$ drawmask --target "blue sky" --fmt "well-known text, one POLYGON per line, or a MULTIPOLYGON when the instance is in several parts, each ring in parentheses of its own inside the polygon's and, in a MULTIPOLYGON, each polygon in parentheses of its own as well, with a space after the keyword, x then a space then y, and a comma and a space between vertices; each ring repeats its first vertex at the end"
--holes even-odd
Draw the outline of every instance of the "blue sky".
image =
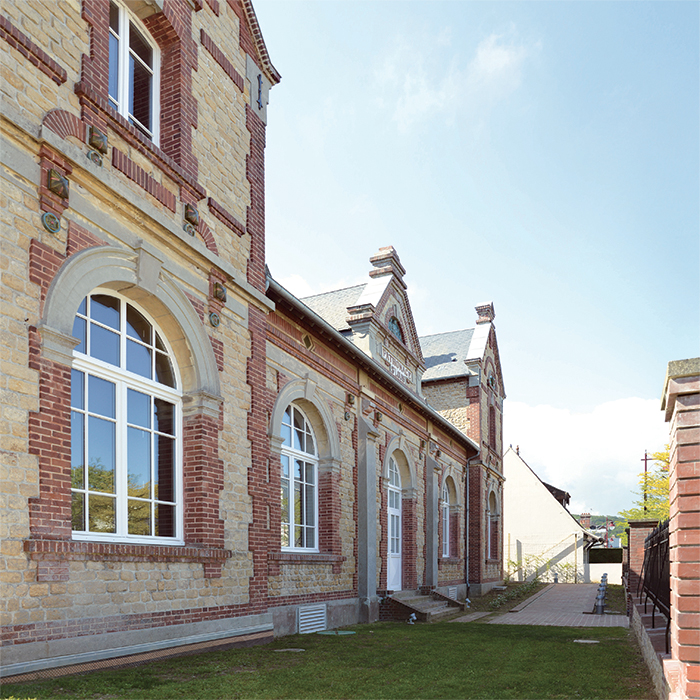
POLYGON ((700 355, 699 4, 694 2, 309 2, 258 0, 254 4, 269 51, 283 81, 271 91, 267 135, 267 256, 272 275, 300 296, 366 281, 370 257, 383 245, 395 246, 407 271, 406 280, 418 331, 421 336, 474 326, 474 305, 493 300, 506 392, 504 434, 541 477, 572 493, 572 511, 615 512, 628 506, 644 452, 660 449, 669 435, 658 407, 667 361, 700 355))

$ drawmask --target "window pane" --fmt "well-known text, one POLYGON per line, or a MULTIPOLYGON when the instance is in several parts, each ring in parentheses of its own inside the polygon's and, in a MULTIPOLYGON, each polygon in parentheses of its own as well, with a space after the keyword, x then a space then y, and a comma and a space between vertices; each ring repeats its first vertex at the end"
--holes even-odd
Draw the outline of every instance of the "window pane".
POLYGON ((303 416, 298 411, 294 410, 293 412, 294 422, 294 449, 304 451, 304 423, 303 416))
POLYGON ((152 50, 149 44, 133 23, 130 23, 129 34, 130 50, 138 56, 147 66, 152 67, 152 50))
POLYGON ((313 437, 309 430, 306 434, 306 452, 310 454, 315 455, 315 447, 313 437))
POLYGON ((174 417, 174 405, 162 399, 154 398, 154 429, 162 433, 174 435, 173 417, 174 417))
POLYGON ((287 479, 281 479, 281 519, 282 523, 289 523, 289 483, 287 479))
POLYGON ((304 463, 300 460, 295 460, 295 470, 294 477, 296 481, 303 481, 304 475, 304 463))
POLYGON ((120 337, 118 334, 101 327, 93 323, 90 330, 91 334, 90 341, 90 356, 116 366, 120 366, 120 352, 119 341, 120 337))
POLYGON ((73 410, 71 413, 71 484, 73 488, 84 488, 84 415, 73 410))
POLYGON ((109 95, 118 105, 118 93, 119 49, 119 39, 110 33, 109 38, 109 95))
POLYGON ((132 340, 127 340, 127 370, 146 378, 150 379, 152 370, 151 365, 151 349, 132 340))
POLYGON ((73 337, 77 338, 80 342, 75 348, 76 351, 85 354, 86 352, 86 320, 79 317, 75 317, 72 332, 73 337))
POLYGON ((290 547, 289 532, 290 530, 289 525, 283 522, 281 526, 281 547, 290 547))
POLYGON ((167 350, 159 334, 156 331, 155 335, 156 339, 156 348, 161 351, 166 352, 167 352, 167 350))
POLYGON ((148 69, 144 67, 141 63, 130 56, 129 110, 130 114, 144 127, 149 130, 151 129, 151 87, 152 75, 148 69))
POLYGON ((303 491, 301 485, 298 483, 294 483, 294 523, 299 525, 302 521, 303 505, 303 491))
POLYGON ((315 503, 314 492, 314 487, 308 484, 305 488, 305 524, 309 526, 315 526, 315 516, 314 507, 315 503))
POLYGON ((306 462, 305 467, 305 479, 306 483, 311 484, 315 483, 314 465, 306 462))
POLYGON ((90 415, 88 425, 88 484, 90 489, 105 493, 115 493, 115 424, 90 415))
POLYGON ((175 537, 175 507, 170 505, 156 504, 155 509, 155 535, 161 537, 175 537))
POLYGON ((282 475, 285 479, 289 477, 289 457, 285 455, 281 455, 281 459, 282 475))
POLYGON ((175 388, 175 383, 174 374, 170 360, 167 356, 159 352, 156 352, 155 365, 155 371, 156 373, 155 380, 163 385, 175 388))
POLYGON ((151 447, 150 432, 130 427, 127 431, 128 457, 128 495, 140 498, 150 498, 151 468, 151 447))
POLYGON ((119 30, 119 9, 114 2, 110 2, 110 28, 118 34, 119 30))
POLYGON ((143 315, 130 305, 127 304, 127 323, 126 325, 127 335, 149 345, 152 343, 151 336, 151 332, 152 326, 143 315))
POLYGON ((87 297, 85 297, 81 302, 78 309, 77 313, 82 315, 85 316, 87 315, 87 297))
POLYGON ((155 457, 157 469, 154 497, 162 501, 175 502, 174 485, 175 478, 174 471, 174 460, 175 452, 174 448, 175 444, 174 439, 161 435, 156 437, 155 451, 156 451, 155 457))
POLYGON ((116 529, 115 504, 115 499, 107 496, 103 496, 89 495, 89 530, 92 532, 115 533, 116 529))
POLYGON ((283 440, 283 444, 287 446, 291 446, 291 427, 283 422, 281 429, 281 436, 283 440))
POLYGON ((315 547, 315 530, 311 528, 306 528, 305 531, 306 540, 305 541, 305 547, 310 548, 315 547))
POLYGON ((150 404, 151 398, 150 396, 128 388, 127 395, 127 422, 136 425, 146 428, 151 428, 151 408, 150 404))
POLYGON ((71 509, 72 517, 72 529, 75 531, 85 531, 85 521, 84 494, 80 493, 72 493, 71 509))
POLYGON ((71 372, 71 408, 84 409, 84 373, 73 369, 71 372))
POLYGON ((115 384, 95 376, 89 375, 88 407, 90 412, 112 418, 115 418, 115 384))
POLYGON ((90 313, 91 318, 115 330, 119 330, 120 315, 119 311, 120 305, 119 299, 106 295, 93 295, 91 298, 90 313))
POLYGON ((303 528, 299 526, 294 527, 295 538, 294 547, 304 547, 303 541, 304 543, 303 536, 303 528))
POLYGON ((148 501, 142 501, 129 499, 128 504, 128 530, 129 534, 147 536, 151 536, 151 503, 148 501))

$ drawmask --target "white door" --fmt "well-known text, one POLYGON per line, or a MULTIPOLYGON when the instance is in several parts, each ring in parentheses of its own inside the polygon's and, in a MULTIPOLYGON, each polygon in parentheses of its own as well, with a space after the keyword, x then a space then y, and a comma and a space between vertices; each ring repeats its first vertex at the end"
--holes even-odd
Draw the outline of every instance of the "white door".
POLYGON ((402 568, 401 549, 401 480, 397 465, 394 460, 390 458, 389 465, 388 510, 388 551, 387 574, 387 590, 402 590, 402 579, 401 572, 402 568))

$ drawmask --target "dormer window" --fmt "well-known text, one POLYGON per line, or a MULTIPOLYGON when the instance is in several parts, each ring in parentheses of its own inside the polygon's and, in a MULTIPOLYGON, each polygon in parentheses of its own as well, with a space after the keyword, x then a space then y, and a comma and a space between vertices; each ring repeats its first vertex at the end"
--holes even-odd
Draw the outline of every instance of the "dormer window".
POLYGON ((392 316, 388 324, 388 328, 391 333, 402 343, 404 343, 404 339, 403 335, 398 319, 394 316, 392 316))
POLYGON ((110 0, 109 59, 109 101, 119 114, 125 118, 143 134, 157 144, 158 140, 159 110, 158 90, 159 78, 159 50, 137 18, 121 3, 110 0))

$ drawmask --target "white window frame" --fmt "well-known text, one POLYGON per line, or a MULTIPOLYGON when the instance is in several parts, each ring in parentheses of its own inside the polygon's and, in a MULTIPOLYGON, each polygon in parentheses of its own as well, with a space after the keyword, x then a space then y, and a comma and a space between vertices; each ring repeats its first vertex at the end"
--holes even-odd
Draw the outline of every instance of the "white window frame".
POLYGON ((443 537, 442 548, 442 558, 449 558, 450 554, 450 514, 449 491, 447 484, 444 484, 442 492, 442 533, 443 537))
MULTIPOLYGON (((110 0, 119 10, 119 35, 117 36, 109 25, 108 30, 109 37, 115 37, 119 43, 118 58, 118 83, 116 100, 108 94, 108 101, 118 113, 146 135, 150 134, 151 141, 158 147, 160 142, 160 77, 161 55, 160 49, 145 26, 128 8, 121 0, 110 0), (130 23, 134 25, 153 51, 153 67, 145 67, 152 73, 151 94, 151 125, 147 126, 138 121, 129 111, 130 76, 129 63, 131 53, 129 37, 130 29, 130 23)), ((139 57, 135 55, 135 60, 144 65, 139 57)))
MULTIPOLYGON (((115 384, 115 467, 116 533, 106 533, 72 530, 73 540, 148 544, 153 545, 183 545, 184 540, 183 447, 182 392, 177 388, 172 388, 124 369, 127 357, 126 310, 127 303, 144 316, 161 338, 171 363, 175 386, 181 386, 179 373, 172 350, 165 335, 147 312, 132 301, 111 289, 96 288, 90 292, 89 296, 104 294, 121 300, 120 313, 120 368, 111 364, 75 350, 72 369, 83 372, 85 376, 92 375, 115 384), (127 389, 132 389, 156 398, 164 399, 173 405, 174 445, 174 478, 173 490, 175 501, 175 536, 169 537, 136 535, 128 533, 128 493, 127 482, 128 476, 127 453, 127 389)), ((89 490, 86 484, 84 489, 75 489, 87 494, 89 490)), ((88 413, 86 405, 84 415, 88 413)))
MULTIPOLYGON (((300 407, 293 403, 284 411, 289 410, 292 422, 290 443, 284 442, 281 449, 281 481, 285 481, 284 470, 284 459, 288 460, 289 477, 286 479, 288 484, 288 505, 286 514, 282 504, 282 487, 280 497, 281 519, 281 527, 280 536, 283 537, 282 528, 288 527, 289 546, 282 544, 281 548, 283 551, 313 553, 319 553, 319 509, 318 505, 319 489, 318 479, 319 475, 318 462, 317 439, 307 415, 300 407), (296 522, 294 515, 294 488, 297 481, 295 477, 294 460, 300 460, 307 464, 312 465, 313 475, 313 502, 314 526, 308 525, 305 521, 304 511, 300 522, 296 522), (305 430, 310 431, 313 441, 314 449, 310 452, 293 448, 293 439, 294 423, 293 414, 297 410, 304 420, 305 430), (292 544, 295 540, 294 526, 302 526, 306 531, 313 530, 314 534, 314 546, 297 547, 292 544)), ((284 440, 285 416, 282 421, 281 436, 284 440)))

